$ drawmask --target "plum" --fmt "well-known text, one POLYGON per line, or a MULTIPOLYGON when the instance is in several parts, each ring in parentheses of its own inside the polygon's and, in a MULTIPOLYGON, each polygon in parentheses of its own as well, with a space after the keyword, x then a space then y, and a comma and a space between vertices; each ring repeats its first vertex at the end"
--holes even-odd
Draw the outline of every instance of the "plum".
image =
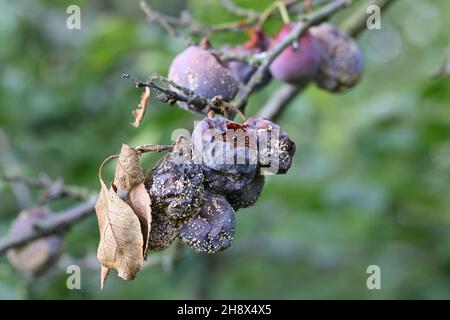
POLYGON ((170 66, 168 78, 173 82, 194 92, 196 94, 211 99, 217 96, 222 96, 224 101, 231 101, 235 96, 238 90, 238 83, 232 73, 224 62, 215 54, 206 48, 195 46, 191 46, 175 57, 170 66))
POLYGON ((310 31, 320 42, 325 52, 325 56, 321 64, 318 75, 315 80, 316 84, 321 88, 331 92, 342 92, 348 90, 358 83, 362 76, 364 69, 364 61, 362 53, 355 41, 344 31, 328 23, 323 23, 318 26, 310 28, 310 31))
POLYGON ((258 158, 260 167, 265 169, 265 171, 280 174, 285 174, 291 166, 293 157, 296 150, 296 145, 290 138, 287 133, 282 130, 278 125, 267 119, 259 117, 252 117, 247 119, 244 123, 248 128, 248 130, 256 130, 258 142, 258 158))
MULTIPOLYGON (((310 32, 306 31, 297 39, 299 47, 295 48, 291 45, 285 48, 274 60, 270 66, 270 71, 274 77, 284 82, 296 85, 303 85, 314 79, 318 72, 323 55, 323 50, 319 42, 310 32)), ((296 25, 295 23, 290 23, 284 25, 277 36, 272 43, 271 48, 286 38, 296 25)))
POLYGON ((192 219, 182 226, 180 232, 180 236, 184 243, 188 244, 197 252, 214 253, 225 249, 229 247, 233 240, 235 232, 235 218, 233 209, 224 196, 211 192, 205 192, 205 200, 197 218, 192 219))
POLYGON ((172 219, 177 219, 182 220, 194 215, 198 212, 203 198, 203 174, 200 166, 192 163, 179 163, 169 154, 152 173, 148 177, 149 192, 152 200, 152 206, 156 207, 160 210, 165 210, 172 219))
POLYGON ((160 251, 165 249, 170 246, 179 234, 180 229, 182 225, 180 221, 176 221, 170 218, 167 212, 152 204, 152 217, 148 248, 154 251, 160 251))
POLYGON ((193 132, 192 137, 193 159, 196 164, 201 164, 206 185, 213 190, 222 193, 232 192, 240 189, 251 182, 256 173, 257 169, 256 148, 254 153, 248 148, 250 139, 243 126, 240 130, 229 129, 235 127, 239 129, 240 125, 223 118, 205 118, 196 125, 193 132))

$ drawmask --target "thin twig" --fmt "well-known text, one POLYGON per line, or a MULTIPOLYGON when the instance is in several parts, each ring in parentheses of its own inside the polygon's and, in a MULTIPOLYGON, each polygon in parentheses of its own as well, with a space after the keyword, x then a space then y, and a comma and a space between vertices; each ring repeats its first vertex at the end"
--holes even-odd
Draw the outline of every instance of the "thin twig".
MULTIPOLYGON (((3 167, 3 170, 11 173, 17 175, 21 175, 21 169, 18 162, 13 153, 11 149, 8 137, 5 131, 0 127, 0 167, 3 167)), ((11 188, 15 198, 19 206, 23 209, 33 206, 33 199, 30 191, 26 184, 20 181, 16 181, 12 184, 11 188)))
POLYGON ((242 16, 256 19, 261 14, 257 12, 257 11, 240 7, 239 7, 231 0, 221 0, 221 3, 223 7, 229 11, 229 12, 238 16, 242 16))
MULTIPOLYGON (((180 101, 182 107, 192 112, 206 116, 210 110, 223 115, 227 114, 228 110, 235 110, 235 106, 224 100, 222 96, 216 96, 210 99, 200 95, 196 94, 190 89, 183 87, 160 75, 151 75, 146 82, 136 79, 132 79, 135 83, 136 87, 141 88, 149 88, 157 91, 161 94, 154 97, 160 101, 172 105, 180 101), (162 86, 157 82, 163 82, 167 87, 162 86)), ((124 74, 121 78, 131 78, 128 74, 124 74)), ((243 115, 241 111, 239 114, 243 115)))
POLYGON ((296 86, 285 84, 273 94, 271 96, 262 109, 259 111, 258 116, 269 119, 273 121, 277 121, 281 115, 288 106, 307 85, 301 86, 296 86))

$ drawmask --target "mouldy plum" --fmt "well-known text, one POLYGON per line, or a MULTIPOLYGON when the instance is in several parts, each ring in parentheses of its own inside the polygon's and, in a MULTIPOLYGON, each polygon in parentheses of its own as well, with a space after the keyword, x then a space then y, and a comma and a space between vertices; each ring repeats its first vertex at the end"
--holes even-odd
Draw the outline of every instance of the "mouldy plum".
POLYGON ((198 217, 190 220, 181 229, 180 236, 184 243, 192 247, 195 252, 214 253, 225 249, 229 247, 233 240, 235 232, 235 218, 233 209, 224 196, 210 192, 205 192, 205 200, 203 204, 198 217))
POLYGON ((235 191, 240 189, 247 184, 251 182, 256 173, 257 163, 255 155, 252 155, 246 147, 249 140, 244 127, 240 128, 240 131, 234 131, 235 127, 239 128, 241 126, 223 118, 207 118, 199 122, 194 129, 192 136, 193 158, 195 163, 201 164, 206 185, 211 189, 221 193, 225 193, 235 191))
POLYGON ((238 191, 227 194, 227 199, 235 211, 241 208, 246 208, 254 205, 258 199, 261 193, 264 186, 265 179, 263 175, 257 174, 251 183, 248 184, 238 191))
POLYGON ((293 157, 295 153, 296 149, 295 143, 289 137, 278 125, 267 119, 256 117, 252 117, 247 119, 244 123, 250 129, 257 130, 258 142, 258 153, 259 163, 262 168, 266 167, 271 170, 276 169, 276 174, 283 174, 287 172, 291 166, 293 157), (275 158, 278 161, 277 168, 273 168, 275 158), (271 139, 277 139, 274 141, 271 139))
MULTIPOLYGON (((233 47, 225 46, 222 50, 223 52, 231 54, 251 56, 263 52, 267 50, 269 46, 269 40, 265 34, 260 30, 252 29, 250 33, 250 39, 244 44, 233 47)), ((244 85, 246 85, 258 68, 244 61, 230 60, 228 66, 238 80, 244 85)), ((272 76, 269 70, 267 70, 260 82, 255 86, 255 90, 260 90, 268 84, 272 78, 272 76)))
MULTIPOLYGON (((273 76, 274 77, 282 81, 295 85, 300 85, 305 84, 314 79, 318 72, 323 55, 323 50, 316 38, 312 36, 310 32, 306 31, 297 40, 299 47, 295 48, 291 45, 285 48, 275 59, 270 66, 270 70, 273 76)), ((297 24, 293 23, 290 23, 284 25, 275 39, 272 43, 272 47, 285 39, 297 24)))
POLYGON ((310 29, 311 33, 319 40, 325 52, 325 56, 321 64, 318 75, 315 80, 317 85, 321 88, 331 92, 342 92, 351 88, 358 83, 362 76, 364 69, 364 61, 362 53, 360 49, 356 43, 347 33, 328 23, 324 23, 310 29))
POLYGON ((151 174, 151 183, 149 180, 149 191, 152 201, 152 205, 162 211, 166 211, 169 216, 173 219, 177 219, 182 220, 194 215, 197 213, 201 205, 203 197, 203 174, 200 166, 192 163, 177 163, 173 159, 170 153, 151 174))
POLYGON ((222 96, 225 101, 231 101, 236 95, 238 88, 238 84, 232 73, 224 62, 216 55, 207 49, 197 46, 191 46, 175 57, 170 67, 168 78, 178 85, 189 89, 196 94, 210 99, 216 96, 222 96))
POLYGON ((172 220, 169 216, 166 211, 160 210, 158 207, 152 206, 152 215, 151 228, 148 247, 149 250, 160 251, 165 249, 170 246, 179 234, 181 226, 181 222, 172 220))

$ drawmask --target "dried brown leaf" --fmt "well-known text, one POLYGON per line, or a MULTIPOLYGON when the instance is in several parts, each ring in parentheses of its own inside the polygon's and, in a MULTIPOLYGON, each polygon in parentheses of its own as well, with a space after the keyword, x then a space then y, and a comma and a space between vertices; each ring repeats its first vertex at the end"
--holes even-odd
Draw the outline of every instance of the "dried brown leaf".
POLYGON ((133 210, 137 216, 140 222, 141 226, 141 230, 143 237, 143 254, 145 258, 146 256, 151 226, 151 219, 152 221, 151 212, 151 206, 150 208, 151 201, 150 197, 143 183, 142 183, 130 191, 127 198, 127 202, 133 210))
POLYGON ((100 234, 102 233, 102 229, 105 224, 105 218, 107 217, 109 192, 107 187, 103 180, 100 179, 101 187, 100 193, 95 206, 95 209, 100 230, 100 234))
POLYGON ((141 167, 139 161, 139 156, 137 151, 129 145, 123 144, 121 150, 120 154, 118 158, 116 167, 114 184, 120 189, 129 192, 143 182, 145 178, 141 167))
POLYGON ((134 115, 135 121, 130 124, 134 127, 138 128, 142 122, 144 116, 147 109, 150 96, 150 89, 151 88, 145 87, 143 93, 142 91, 140 102, 136 109, 135 108, 132 112, 133 117, 134 115))
POLYGON ((106 206, 105 207, 104 195, 101 195, 96 207, 99 218, 100 236, 100 241, 97 253, 97 256, 103 267, 102 279, 106 278, 106 268, 117 269, 119 277, 128 280, 132 280, 140 269, 144 261, 143 252, 143 236, 141 232, 141 226, 138 218, 129 205, 126 203, 117 195, 116 189, 113 184, 109 190, 106 206))

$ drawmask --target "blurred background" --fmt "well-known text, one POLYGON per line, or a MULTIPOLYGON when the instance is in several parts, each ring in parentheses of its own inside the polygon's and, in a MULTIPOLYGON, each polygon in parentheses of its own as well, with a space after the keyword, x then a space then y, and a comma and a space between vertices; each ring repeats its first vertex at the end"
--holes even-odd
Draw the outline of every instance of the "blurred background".
MULTIPOLYGON (((244 299, 450 298, 450 78, 433 79, 432 74, 442 65, 449 42, 450 2, 445 0, 399 0, 383 15, 382 30, 366 31, 357 39, 365 54, 367 67, 362 83, 346 95, 332 95, 311 86, 291 104, 278 122, 298 145, 293 166, 288 175, 268 177, 262 196, 255 206, 238 211, 236 237, 232 246, 224 252, 211 256, 196 254, 185 247, 175 265, 165 264, 143 269, 133 282, 125 282, 112 273, 104 290, 99 290, 99 265, 90 263, 98 245, 98 229, 95 213, 70 229, 64 240, 64 254, 58 265, 42 277, 30 278, 14 270, 4 255, 0 255, 0 299, 193 299, 197 298, 244 299), (68 290, 66 268, 75 261, 82 261, 81 290, 68 290), (381 290, 367 290, 367 267, 374 264, 381 267, 381 290)), ((127 124, 133 120, 130 113, 138 103, 140 93, 129 80, 120 79, 125 72, 142 79, 155 72, 166 76, 171 59, 186 46, 180 39, 171 37, 158 25, 148 23, 137 1, 31 1, 0 1, 0 126, 11 147, 0 150, 0 158, 12 158, 25 177, 36 177, 42 173, 96 191, 99 187, 96 171, 104 158, 119 151, 121 144, 170 143, 170 133, 177 128, 192 129, 193 121, 200 118, 180 109, 152 101, 141 128, 137 129, 127 124), (74 3, 81 7, 81 30, 68 30, 66 8, 74 3)), ((206 24, 237 20, 215 0, 151 0, 150 5, 166 14, 175 15, 185 9, 198 21, 206 24)), ((0 181, 0 236, 4 235, 21 209, 9 184, 0 181)), ((247 113, 253 115, 281 84, 273 80, 268 88, 252 96, 247 113)), ((214 46, 245 41, 245 35, 224 32, 210 38, 214 46)), ((48 206, 56 212, 76 203, 68 199, 53 201, 48 206)), ((272 2, 243 0, 235 3, 259 10, 272 2)), ((142 159, 149 169, 160 156, 150 154, 142 159)), ((268 24, 268 32, 273 35, 281 22, 276 20, 268 24)), ((5 159, 0 166, 0 173, 12 169, 5 159)), ((338 22, 349 14, 347 9, 331 20, 338 22)), ((112 174, 113 166, 109 166, 105 174, 112 174)))

